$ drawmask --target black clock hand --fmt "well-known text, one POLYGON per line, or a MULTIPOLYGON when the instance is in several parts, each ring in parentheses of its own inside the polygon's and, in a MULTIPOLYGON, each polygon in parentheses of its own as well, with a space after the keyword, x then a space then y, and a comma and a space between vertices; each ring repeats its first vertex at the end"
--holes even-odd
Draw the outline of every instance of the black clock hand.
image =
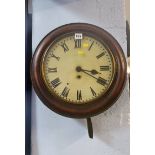
POLYGON ((96 79, 99 79, 97 78, 91 74, 87 73, 85 70, 81 70, 82 72, 96 79))
POLYGON ((89 72, 94 75, 98 74, 102 74, 97 71, 93 69, 94 70, 85 70, 83 69, 81 70, 89 72))
POLYGON ((98 74, 102 74, 100 73, 94 69, 92 70, 86 70, 82 69, 79 65, 76 69, 78 71, 79 70, 80 71, 84 71, 89 72, 94 75, 98 74))
POLYGON ((98 83, 104 86, 104 85, 108 83, 105 83, 108 81, 102 78, 101 77, 97 78, 94 76, 90 74, 84 70, 82 68, 78 66, 76 69, 78 72, 82 72, 92 77, 97 80, 98 83))

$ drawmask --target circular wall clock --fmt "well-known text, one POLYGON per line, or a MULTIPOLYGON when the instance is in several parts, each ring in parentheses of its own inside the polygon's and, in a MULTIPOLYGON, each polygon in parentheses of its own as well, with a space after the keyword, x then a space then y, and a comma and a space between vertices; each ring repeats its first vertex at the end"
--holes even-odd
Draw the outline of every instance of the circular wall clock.
POLYGON ((52 110, 61 115, 74 118, 87 118, 89 130, 92 130, 90 117, 97 115, 104 111, 114 104, 120 95, 124 87, 126 79, 126 71, 127 69, 126 60, 122 49, 116 40, 107 32, 101 28, 90 24, 82 23, 75 23, 62 26, 52 31, 44 37, 37 47, 32 59, 31 70, 31 77, 33 86, 38 96, 45 105, 52 110))

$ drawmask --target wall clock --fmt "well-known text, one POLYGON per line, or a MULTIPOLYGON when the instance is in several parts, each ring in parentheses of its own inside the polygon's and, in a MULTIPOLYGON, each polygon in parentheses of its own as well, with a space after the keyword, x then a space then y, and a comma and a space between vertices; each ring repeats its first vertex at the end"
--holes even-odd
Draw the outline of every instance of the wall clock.
POLYGON ((91 121, 91 117, 101 113, 113 105, 120 95, 124 87, 126 79, 126 71, 127 69, 126 60, 122 49, 116 40, 107 32, 101 28, 90 24, 82 23, 72 23, 74 24, 69 24, 59 27, 52 31, 44 37, 37 47, 32 59, 31 70, 31 77, 33 86, 38 96, 45 105, 52 110, 57 113, 64 116, 75 118, 86 118, 87 120, 89 136, 91 138, 93 137, 93 133, 91 121))

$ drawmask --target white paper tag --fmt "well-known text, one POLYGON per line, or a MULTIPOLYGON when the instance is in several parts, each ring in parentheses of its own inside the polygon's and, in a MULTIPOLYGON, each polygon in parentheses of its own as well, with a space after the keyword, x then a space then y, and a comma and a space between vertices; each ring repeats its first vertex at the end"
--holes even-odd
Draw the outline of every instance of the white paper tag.
POLYGON ((82 39, 83 38, 82 33, 75 33, 75 39, 82 39))

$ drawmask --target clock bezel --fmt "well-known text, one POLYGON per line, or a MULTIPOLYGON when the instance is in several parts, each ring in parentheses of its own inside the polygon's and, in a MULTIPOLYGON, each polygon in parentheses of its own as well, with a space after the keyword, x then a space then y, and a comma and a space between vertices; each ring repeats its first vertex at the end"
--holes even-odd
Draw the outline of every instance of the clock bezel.
POLYGON ((78 118, 86 118, 94 116, 104 111, 113 105, 120 95, 124 87, 126 79, 126 74, 127 66, 125 57, 122 49, 118 42, 106 31, 105 30, 94 25, 83 23, 73 23, 71 24, 64 25, 62 26, 57 28, 46 35, 39 44, 35 51, 32 61, 31 66, 31 77, 33 86, 38 96, 45 105, 52 110, 61 115, 69 117, 78 118), (41 64, 43 55, 54 40, 60 36, 72 32, 84 32, 92 34, 98 38, 106 44, 111 51, 115 60, 116 64, 116 71, 114 79, 111 85, 106 93, 102 96, 98 98, 97 99, 85 104, 66 104, 66 102, 57 97, 50 93, 48 88, 46 86, 42 77, 42 66, 41 64))
POLYGON ((74 32, 71 33, 68 33, 61 36, 52 42, 44 53, 42 57, 42 63, 41 61, 42 67, 42 77, 45 84, 49 89, 50 92, 54 94, 52 95, 57 95, 54 97, 57 97, 64 101, 66 101, 67 104, 88 104, 92 101, 95 100, 100 97, 105 95, 107 91, 111 85, 115 76, 116 68, 115 70, 116 66, 115 60, 113 56, 113 55, 110 50, 105 43, 97 38, 95 37, 97 36, 95 36, 91 34, 91 35, 86 32, 82 32, 83 36, 95 38, 94 39, 104 45, 104 49, 105 47, 108 52, 111 58, 112 63, 113 73, 110 83, 109 82, 108 86, 104 92, 98 96, 94 97, 96 98, 91 99, 86 102, 87 101, 80 101, 82 102, 75 101, 71 102, 73 101, 68 101, 66 100, 62 97, 55 93, 51 88, 47 82, 45 77, 44 64, 44 60, 46 56, 46 55, 51 47, 56 43, 63 38, 71 36, 76 33, 74 32))

